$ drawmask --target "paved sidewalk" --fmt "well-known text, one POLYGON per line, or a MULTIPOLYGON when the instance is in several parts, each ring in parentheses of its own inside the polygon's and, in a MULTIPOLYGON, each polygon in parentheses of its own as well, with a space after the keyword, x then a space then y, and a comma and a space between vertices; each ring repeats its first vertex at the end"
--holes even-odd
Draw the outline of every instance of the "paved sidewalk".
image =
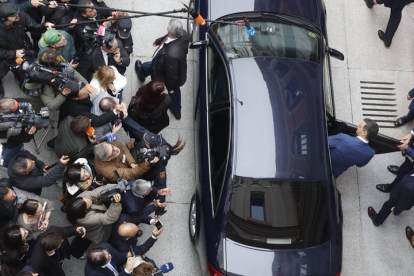
MULTIPOLYGON (((336 110, 336 114, 339 119, 357 124, 366 116, 379 121, 380 132, 393 137, 401 137, 414 127, 412 123, 399 128, 394 128, 393 121, 407 113, 409 103, 406 99, 409 90, 414 87, 414 56, 412 39, 413 35, 414 8, 412 4, 404 9, 401 23, 390 48, 385 48, 377 34, 378 30, 385 30, 388 20, 390 9, 380 6, 374 6, 370 11, 363 0, 352 0, 346 1, 326 0, 329 41, 330 46, 344 53, 346 60, 342 62, 331 58, 336 110)), ((405 226, 414 224, 414 217, 411 211, 404 212, 398 216, 391 215, 381 227, 374 227, 367 214, 367 206, 372 206, 378 211, 390 196, 376 190, 375 185, 381 183, 390 183, 395 177, 385 169, 390 164, 400 165, 404 160, 400 153, 394 153, 375 156, 369 164, 362 168, 352 168, 338 178, 337 183, 342 195, 344 218, 344 237, 343 276, 372 275, 414 275, 414 269, 410 263, 414 256, 414 252, 405 236, 405 226)))

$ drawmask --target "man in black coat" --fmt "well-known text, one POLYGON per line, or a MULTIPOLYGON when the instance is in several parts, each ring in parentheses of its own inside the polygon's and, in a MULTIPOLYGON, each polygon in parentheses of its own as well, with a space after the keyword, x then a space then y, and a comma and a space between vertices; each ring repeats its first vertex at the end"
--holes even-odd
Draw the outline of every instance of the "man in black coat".
POLYGON ((171 19, 168 26, 166 35, 154 41, 153 46, 158 46, 154 53, 152 62, 147 62, 143 64, 138 60, 136 61, 135 68, 139 80, 143 82, 147 76, 151 75, 151 79, 163 80, 171 98, 170 110, 178 120, 181 118, 181 94, 180 87, 185 84, 187 76, 187 63, 186 59, 188 51, 189 37, 188 33, 184 30, 181 22, 177 19, 171 19))
MULTIPOLYGON (((162 233, 162 227, 159 231, 156 227, 152 232, 152 236, 147 239, 145 243, 141 245, 137 245, 138 239, 142 234, 142 231, 138 228, 136 224, 129 222, 133 220, 129 215, 121 214, 117 222, 113 226, 110 238, 109 237, 108 243, 116 249, 121 252, 127 253, 130 249, 130 245, 132 247, 136 255, 142 255, 146 253, 154 244, 157 240, 158 236, 162 233)), ((148 217, 148 220, 145 221, 146 224, 150 224, 155 225, 157 221, 148 217)))
MULTIPOLYGON (((59 115, 59 123, 69 115, 73 117, 76 117, 80 115, 88 117, 91 121, 91 127, 99 127, 114 121, 118 120, 118 114, 122 111, 118 107, 114 109, 110 112, 105 113, 99 116, 96 115, 90 112, 93 104, 88 93, 84 95, 80 95, 77 97, 68 97, 65 102, 61 105, 59 115)), ((126 106, 125 109, 126 112, 126 106)))
POLYGON ((55 167, 45 176, 42 175, 50 170, 48 168, 43 162, 39 160, 33 155, 27 151, 24 150, 18 153, 17 153, 10 163, 8 169, 8 174, 13 186, 26 191, 32 192, 40 196, 43 187, 48 187, 56 183, 56 182, 63 174, 65 167, 69 160, 65 155, 60 159, 55 167))
POLYGON ((93 74, 103 65, 115 66, 120 74, 125 74, 126 70, 130 63, 130 59, 128 54, 124 48, 121 41, 118 39, 113 40, 113 44, 112 48, 108 49, 105 44, 101 47, 94 50, 91 56, 86 55, 80 62, 76 70, 89 82, 93 79, 93 74))
POLYGON ((64 227, 51 226, 40 238, 36 244, 28 264, 41 271, 44 276, 65 276, 62 266, 64 259, 70 259, 71 255, 70 245, 68 239, 70 236, 84 237, 86 233, 85 227, 70 226, 64 227))
POLYGON ((378 226, 382 224, 392 212, 396 216, 400 214, 403 210, 410 210, 414 205, 414 171, 411 171, 410 173, 403 177, 401 181, 392 185, 389 200, 384 203, 381 209, 377 215, 376 211, 370 206, 368 208, 368 214, 372 221, 375 226, 378 226))
POLYGON ((131 274, 135 261, 135 257, 131 257, 131 253, 129 252, 126 254, 117 250, 107 243, 99 243, 94 249, 90 250, 87 257, 87 261, 84 272, 85 272, 85 276, 112 276, 116 275, 123 276, 127 276, 131 274), (122 265, 126 265, 124 270, 122 269, 122 265))
POLYGON ((390 8, 391 12, 390 16, 385 33, 381 30, 378 31, 378 36, 384 43, 386 47, 390 47, 394 35, 397 30, 401 20, 402 16, 402 11, 406 5, 411 4, 414 0, 365 0, 366 4, 367 4, 368 8, 372 8, 373 5, 378 4, 384 4, 384 6, 390 8))
MULTIPOLYGON (((8 64, 15 65, 15 59, 24 57, 27 53, 27 50, 33 49, 32 45, 28 36, 25 30, 39 30, 44 31, 46 26, 50 26, 50 23, 40 24, 36 23, 30 16, 11 3, 5 3, 0 8, 0 60, 3 60, 0 64, 0 97, 4 97, 4 89, 1 81, 7 74, 10 68, 8 64)), ((34 61, 35 56, 31 57, 34 61)))

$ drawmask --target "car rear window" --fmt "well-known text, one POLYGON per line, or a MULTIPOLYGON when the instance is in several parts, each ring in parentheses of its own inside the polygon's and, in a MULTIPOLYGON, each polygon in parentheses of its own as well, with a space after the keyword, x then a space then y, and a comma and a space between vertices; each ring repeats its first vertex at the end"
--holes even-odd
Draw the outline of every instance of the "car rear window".
POLYGON ((327 185, 326 181, 300 181, 257 179, 240 177, 236 176, 232 189, 227 229, 227 237, 232 240, 250 246, 272 249, 296 249, 312 247, 326 242, 329 238, 329 218, 327 185))
POLYGON ((212 29, 226 54, 229 59, 248 57, 266 56, 292 58, 319 63, 319 44, 320 40, 319 35, 306 28, 296 25, 270 21, 262 19, 249 19, 250 24, 256 31, 255 36, 249 36, 246 32, 246 27, 228 24, 220 23, 213 25, 212 29))

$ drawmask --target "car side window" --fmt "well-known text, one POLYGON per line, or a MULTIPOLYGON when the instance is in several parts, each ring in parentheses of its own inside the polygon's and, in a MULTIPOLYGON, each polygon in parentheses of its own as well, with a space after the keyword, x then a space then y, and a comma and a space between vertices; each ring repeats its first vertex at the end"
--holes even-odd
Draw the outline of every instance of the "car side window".
POLYGON ((230 139, 230 107, 228 81, 225 66, 219 54, 213 45, 207 46, 207 51, 208 99, 208 124, 209 132, 210 180, 214 209, 216 209, 218 205, 224 181, 228 158, 230 139))
POLYGON ((334 116, 333 109, 333 105, 332 90, 330 72, 329 54, 325 52, 323 71, 323 86, 325 97, 325 101, 326 111, 332 116, 334 116))

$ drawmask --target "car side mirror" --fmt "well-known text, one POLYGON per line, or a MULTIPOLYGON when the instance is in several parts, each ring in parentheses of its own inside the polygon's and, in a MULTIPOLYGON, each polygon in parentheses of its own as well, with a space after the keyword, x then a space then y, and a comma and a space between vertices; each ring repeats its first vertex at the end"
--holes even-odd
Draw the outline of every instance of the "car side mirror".
POLYGON ((205 47, 208 43, 208 41, 206 40, 201 40, 203 41, 199 41, 191 43, 189 47, 191 49, 200 49, 205 48, 205 47))
POLYGON ((340 60, 343 61, 344 59, 344 55, 340 52, 334 49, 327 46, 327 51, 328 51, 330 56, 340 60))

